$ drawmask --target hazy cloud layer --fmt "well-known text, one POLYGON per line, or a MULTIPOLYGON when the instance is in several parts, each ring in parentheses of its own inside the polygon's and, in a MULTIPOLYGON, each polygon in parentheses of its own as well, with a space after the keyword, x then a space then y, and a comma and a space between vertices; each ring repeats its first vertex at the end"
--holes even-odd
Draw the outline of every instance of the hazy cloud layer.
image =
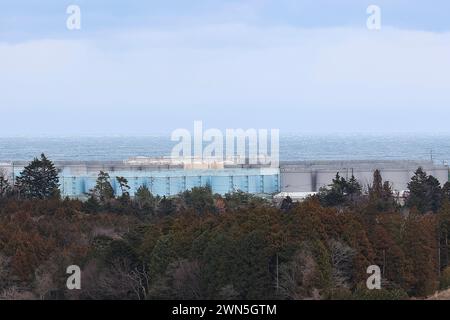
MULTIPOLYGON (((0 131, 1 135, 34 134, 142 134, 172 130, 178 127, 191 127, 194 120, 203 120, 206 127, 253 127, 280 128, 284 131, 447 131, 450 112, 450 33, 433 30, 403 29, 386 26, 379 32, 370 32, 362 26, 308 26, 275 23, 284 12, 275 12, 268 23, 257 23, 266 12, 269 1, 248 1, 243 4, 231 0, 223 13, 222 23, 209 21, 214 12, 203 7, 198 14, 184 14, 185 20, 189 17, 202 16, 201 23, 193 21, 184 25, 132 26, 108 30, 97 27, 79 34, 70 33, 46 37, 41 34, 34 34, 19 41, 0 41, 0 110, 4 119, 0 131), (237 12, 238 19, 225 19, 231 12, 237 12)), ((175 16, 160 8, 159 17, 175 16)), ((283 1, 283 5, 297 6, 295 1, 283 1)), ((212 9, 220 5, 210 1, 212 9)), ((352 7, 345 0, 343 6, 352 7)))

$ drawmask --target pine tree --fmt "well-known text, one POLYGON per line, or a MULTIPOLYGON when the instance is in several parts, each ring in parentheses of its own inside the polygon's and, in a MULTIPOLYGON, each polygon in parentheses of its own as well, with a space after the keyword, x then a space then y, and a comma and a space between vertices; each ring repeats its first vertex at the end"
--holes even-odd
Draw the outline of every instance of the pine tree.
POLYGON ((411 181, 408 185, 408 187, 410 194, 407 200, 407 206, 411 208, 416 207, 421 213, 425 213, 429 211, 436 212, 440 208, 442 201, 442 189, 439 182, 436 178, 432 176, 428 176, 422 168, 418 168, 411 180, 411 181))
POLYGON ((135 198, 134 196, 135 201, 140 209, 154 209, 156 203, 156 199, 155 198, 150 191, 146 185, 139 187, 135 194, 135 198))
POLYGON ((369 187, 369 198, 370 204, 372 208, 379 212, 383 212, 394 209, 396 205, 391 185, 389 181, 383 181, 382 177, 379 170, 375 170, 374 173, 372 186, 369 187))
POLYGON ((1 173, 0 174, 0 197, 2 198, 7 196, 11 190, 11 187, 9 183, 8 179, 6 179, 5 175, 1 173))
POLYGON ((378 169, 374 171, 373 177, 373 181, 372 185, 369 189, 369 198, 372 200, 377 200, 382 198, 383 190, 383 183, 380 171, 378 169))
POLYGON ((27 166, 24 169, 17 178, 17 184, 16 186, 21 196, 26 198, 35 199, 48 199, 52 197, 59 197, 59 184, 58 171, 55 167, 52 161, 46 158, 45 154, 41 154, 41 159, 36 158, 27 166))
POLYGON ((130 195, 129 193, 130 187, 128 184, 128 180, 124 177, 116 177, 116 180, 119 185, 119 187, 121 191, 121 195, 120 199, 124 202, 128 202, 130 199, 130 195))
POLYGON ((173 200, 164 196, 163 197, 159 202, 157 210, 157 213, 161 215, 170 215, 176 212, 176 206, 173 200))
POLYGON ((339 172, 338 172, 332 182, 328 187, 329 188, 323 187, 319 190, 319 198, 321 202, 324 206, 336 206, 344 203, 345 200, 344 193, 346 182, 344 178, 340 177, 339 172))
POLYGON ((421 167, 419 167, 412 178, 410 183, 408 183, 409 195, 406 204, 409 208, 415 207, 421 212, 425 212, 427 207, 425 198, 426 192, 426 186, 427 176, 421 167))
POLYGON ((362 188, 360 184, 356 179, 354 175, 352 174, 351 178, 345 183, 344 192, 349 198, 350 196, 350 200, 353 201, 355 196, 357 196, 361 195, 362 191, 362 188))
POLYGON ((393 196, 393 192, 392 187, 389 181, 385 181, 383 184, 382 196, 384 200, 390 200, 393 196))
POLYGON ((443 196, 446 199, 450 201, 450 182, 446 182, 442 190, 443 196))
POLYGON ((190 190, 186 190, 181 194, 184 204, 187 208, 193 208, 196 212, 200 214, 208 212, 214 212, 215 207, 214 204, 214 197, 210 186, 206 186, 204 187, 195 187, 190 190))
POLYGON ((109 174, 103 171, 100 171, 96 182, 96 186, 94 188, 91 192, 92 196, 96 197, 101 203, 104 203, 114 198, 114 191, 112 186, 110 182, 110 178, 109 174))
POLYGON ((349 201, 353 202, 355 197, 361 195, 362 191, 362 187, 353 174, 351 178, 348 181, 344 178, 340 176, 338 172, 330 185, 326 188, 321 188, 319 191, 319 198, 321 202, 324 206, 336 206, 344 204, 349 201))
POLYGON ((427 197, 429 209, 435 213, 438 211, 442 204, 442 197, 443 199, 442 189, 439 180, 434 177, 435 176, 429 175, 427 181, 427 197))
POLYGON ((293 202, 292 198, 289 196, 288 196, 282 200, 280 208, 282 212, 287 212, 292 209, 293 205, 294 205, 293 202))

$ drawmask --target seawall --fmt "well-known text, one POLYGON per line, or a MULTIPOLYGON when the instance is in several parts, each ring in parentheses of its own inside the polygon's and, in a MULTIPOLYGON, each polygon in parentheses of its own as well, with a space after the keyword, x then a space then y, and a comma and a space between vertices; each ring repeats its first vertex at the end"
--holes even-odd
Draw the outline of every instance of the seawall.
MULTIPOLYGON (((428 174, 433 175, 443 184, 449 180, 448 166, 436 164, 430 161, 308 161, 282 162, 278 168, 272 168, 267 166, 249 165, 222 164, 204 166, 200 165, 187 166, 180 164, 171 164, 166 161, 153 161, 149 162, 131 161, 117 161, 103 162, 99 161, 79 162, 54 162, 59 171, 62 196, 83 198, 95 185, 97 176, 100 171, 106 171, 111 177, 111 182, 117 194, 121 193, 114 177, 122 176, 127 179, 131 188, 129 193, 133 195, 140 186, 145 185, 155 194, 162 196, 171 196, 194 187, 210 185, 214 193, 224 194, 238 190, 260 195, 273 195, 281 192, 292 193, 300 193, 317 192, 320 187, 328 185, 338 172, 344 177, 349 178, 353 174, 362 185, 366 186, 372 183, 373 171, 379 169, 384 180, 390 181, 394 190, 402 191, 407 189, 407 185, 417 168, 422 166, 428 174)), ((27 162, 0 162, 0 169, 12 182, 20 173, 27 162)))

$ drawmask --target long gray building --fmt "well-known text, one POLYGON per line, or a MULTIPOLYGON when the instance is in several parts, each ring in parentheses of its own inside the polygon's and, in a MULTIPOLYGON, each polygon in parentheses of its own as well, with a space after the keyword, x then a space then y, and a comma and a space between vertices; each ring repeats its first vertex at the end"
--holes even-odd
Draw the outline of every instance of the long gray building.
POLYGON ((443 184, 449 180, 449 173, 448 166, 443 164, 441 166, 430 161, 371 161, 316 161, 294 162, 285 162, 280 165, 280 184, 282 192, 317 192, 322 187, 330 184, 337 172, 345 178, 350 178, 353 174, 358 181, 364 186, 370 185, 373 180, 373 172, 378 169, 381 173, 383 180, 390 182, 394 190, 399 191, 403 191, 407 189, 407 185, 416 170, 421 167, 429 174, 434 176, 443 184))
MULTIPOLYGON (((448 181, 449 175, 448 166, 436 164, 432 162, 410 161, 309 161, 283 162, 276 168, 266 166, 219 163, 207 165, 201 164, 188 166, 180 164, 175 165, 165 160, 139 158, 127 161, 100 162, 55 162, 59 172, 62 195, 77 198, 83 198, 95 186, 97 175, 101 170, 109 173, 116 195, 121 192, 115 178, 121 176, 127 178, 132 196, 140 186, 145 185, 155 194, 170 196, 196 187, 209 185, 215 193, 223 194, 239 190, 254 194, 270 196, 282 193, 295 193, 299 194, 316 192, 322 187, 330 184, 338 171, 342 177, 349 178, 353 174, 362 185, 366 186, 372 183, 373 173, 376 169, 380 170, 384 181, 390 181, 394 190, 400 192, 407 190, 407 185, 417 168, 421 167, 434 176, 443 184, 448 181)), ((0 162, 0 171, 12 181, 20 174, 27 162, 0 162)))

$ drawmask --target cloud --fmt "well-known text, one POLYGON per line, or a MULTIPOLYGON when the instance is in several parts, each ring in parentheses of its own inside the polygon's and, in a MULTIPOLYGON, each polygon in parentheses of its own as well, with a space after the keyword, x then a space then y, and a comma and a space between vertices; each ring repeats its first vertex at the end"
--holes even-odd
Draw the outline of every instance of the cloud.
POLYGON ((432 124, 425 125, 424 130, 444 130, 448 127, 441 118, 450 116, 447 106, 450 104, 450 33, 438 33, 384 28, 379 32, 353 28, 308 28, 246 25, 229 23, 178 28, 129 29, 118 32, 99 32, 84 38, 69 40, 36 40, 14 44, 0 43, 0 112, 9 116, 0 129, 0 134, 43 133, 55 134, 102 133, 139 134, 190 126, 195 119, 203 120, 207 126, 278 127, 288 131, 335 131, 342 128, 342 122, 354 122, 353 130, 376 130, 380 128, 373 120, 384 121, 382 130, 407 130, 410 126, 422 123, 424 112, 442 116, 432 124))

